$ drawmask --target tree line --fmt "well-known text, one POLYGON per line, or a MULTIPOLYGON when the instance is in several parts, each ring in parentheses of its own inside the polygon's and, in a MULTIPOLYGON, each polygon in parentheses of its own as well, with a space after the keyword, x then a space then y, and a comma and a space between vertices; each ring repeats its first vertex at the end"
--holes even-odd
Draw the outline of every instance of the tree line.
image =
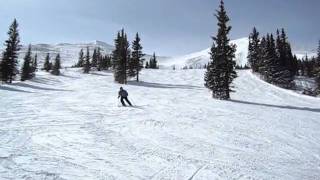
POLYGON ((294 81, 295 76, 299 75, 313 77, 315 78, 318 86, 316 92, 320 95, 320 43, 319 41, 318 56, 310 59, 306 58, 301 60, 296 57, 292 52, 291 45, 284 29, 278 30, 277 29, 275 37, 271 32, 261 37, 257 29, 253 27, 253 32, 249 35, 248 60, 249 64, 243 67, 237 66, 234 60, 236 50, 236 46, 231 44, 228 35, 232 27, 228 23, 230 20, 225 9, 223 0, 221 0, 219 8, 215 16, 218 21, 218 31, 216 36, 212 37, 213 41, 213 44, 210 50, 210 63, 206 66, 205 79, 204 77, 206 87, 211 90, 213 98, 221 99, 225 100, 230 98, 230 92, 232 92, 232 82, 237 76, 235 69, 246 69, 251 68, 253 72, 259 74, 267 82, 283 88, 293 89, 295 85, 293 81, 294 81))
POLYGON ((135 77, 137 82, 139 79, 139 75, 142 68, 151 69, 158 69, 158 65, 157 58, 155 52, 148 62, 147 61, 144 67, 145 55, 143 52, 143 48, 141 44, 141 38, 137 32, 135 38, 131 44, 131 47, 124 29, 123 29, 117 33, 117 36, 114 41, 115 47, 114 51, 109 55, 103 55, 100 48, 95 48, 93 51, 92 56, 90 56, 90 51, 88 46, 86 50, 86 54, 85 55, 83 49, 80 50, 78 62, 72 67, 83 68, 83 73, 88 73, 93 70, 101 71, 104 70, 113 70, 114 80, 118 83, 122 84, 126 84, 128 79, 135 77))
POLYGON ((292 88, 294 85, 293 81, 294 77, 297 73, 298 69, 298 63, 297 58, 293 55, 290 44, 287 37, 285 30, 281 28, 281 34, 279 30, 276 31, 276 40, 271 32, 266 35, 260 38, 259 33, 256 28, 253 28, 253 32, 249 36, 249 44, 248 61, 253 72, 260 74, 263 79, 268 82, 284 88, 292 88))
MULTIPOLYGON (((272 33, 265 36, 260 37, 260 35, 256 28, 253 28, 253 32, 249 35, 248 60, 250 66, 253 72, 260 74, 263 79, 268 82, 277 86, 289 89, 294 89, 295 85, 293 81, 296 76, 302 76, 315 77, 319 76, 320 58, 320 50, 318 50, 318 57, 314 57, 309 60, 307 56, 305 59, 298 59, 292 52, 291 46, 285 31, 284 29, 278 30, 276 32, 276 37, 275 39, 272 33)), ((319 82, 319 79, 316 80, 319 82)))
MULTIPOLYGON (((18 56, 21 49, 19 31, 18 27, 19 27, 18 23, 16 19, 14 19, 13 23, 10 25, 8 33, 8 40, 5 41, 5 49, 3 53, 2 52, 2 57, 0 61, 0 80, 4 83, 12 83, 13 80, 15 80, 17 75, 20 74, 20 80, 22 81, 29 80, 35 77, 38 65, 38 58, 37 54, 32 55, 32 47, 33 46, 29 45, 26 53, 23 59, 24 61, 22 65, 21 70, 18 69, 18 56)), ((60 56, 61 55, 57 54, 54 64, 50 63, 50 58, 48 53, 44 65, 43 70, 49 71, 54 75, 59 75, 61 66, 60 60, 60 56)))
POLYGON ((101 52, 101 48, 99 47, 94 49, 91 57, 90 55, 90 51, 89 47, 86 48, 86 52, 84 55, 84 50, 82 49, 80 50, 79 55, 78 62, 73 66, 72 67, 78 68, 82 68, 84 73, 88 73, 93 70, 101 71, 104 70, 109 70, 110 67, 111 69, 111 56, 109 55, 103 55, 101 52))
MULTIPOLYGON (((143 48, 141 44, 141 39, 137 33, 132 45, 132 50, 130 49, 130 45, 127 39, 127 36, 123 29, 119 31, 115 40, 115 50, 110 54, 103 55, 100 48, 95 48, 91 57, 89 47, 86 48, 86 55, 83 49, 80 49, 78 63, 71 67, 82 67, 84 73, 88 73, 93 70, 99 71, 112 69, 114 73, 114 78, 116 82, 123 84, 127 83, 127 78, 136 77, 136 81, 139 81, 139 74, 142 68, 155 69, 159 68, 156 55, 154 54, 144 67, 144 58, 145 54, 142 52, 143 48)), ((35 77, 38 65, 38 57, 36 53, 33 57, 32 45, 29 45, 26 53, 23 59, 24 61, 20 71, 18 68, 18 56, 21 49, 19 31, 18 27, 19 27, 17 20, 15 18, 13 22, 10 26, 8 33, 8 40, 5 41, 5 48, 0 61, 0 80, 4 83, 11 83, 15 80, 17 75, 20 74, 21 81, 29 80, 35 77)), ((50 54, 47 52, 44 62, 42 70, 49 72, 54 75, 60 75, 61 63, 61 58, 59 53, 57 53, 52 63, 50 54)))

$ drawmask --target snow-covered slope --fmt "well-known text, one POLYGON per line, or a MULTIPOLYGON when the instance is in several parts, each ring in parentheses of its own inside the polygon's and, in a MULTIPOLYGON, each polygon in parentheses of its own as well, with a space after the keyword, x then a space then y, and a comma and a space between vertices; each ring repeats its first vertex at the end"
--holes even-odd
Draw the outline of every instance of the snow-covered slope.
MULTIPOLYGON (((104 42, 100 41, 93 41, 95 42, 83 43, 72 43, 74 44, 69 43, 49 44, 38 44, 32 45, 32 50, 33 54, 38 54, 39 64, 41 67, 47 53, 51 53, 50 54, 52 61, 58 53, 60 53, 63 67, 69 67, 75 64, 78 60, 78 55, 81 49, 85 50, 88 46, 92 54, 94 49, 100 47, 103 54, 110 54, 114 48, 114 47, 104 42)), ((22 48, 19 55, 20 63, 22 63, 22 60, 28 48, 28 46, 22 46, 22 48)))
MULTIPOLYGON (((189 67, 190 66, 194 68, 200 68, 202 67, 209 62, 210 58, 209 51, 210 53, 210 48, 209 48, 202 51, 193 53, 192 54, 186 55, 180 57, 176 57, 169 59, 160 62, 160 65, 164 67, 171 67, 175 66, 177 68, 182 68, 185 66, 189 67)), ((248 38, 243 38, 231 41, 231 43, 236 45, 237 47, 236 56, 236 60, 237 64, 243 66, 247 64, 248 46, 248 38)))
POLYGON ((142 70, 141 83, 130 82, 125 88, 129 91, 129 98, 136 106, 132 108, 118 107, 117 92, 120 85, 114 83, 112 74, 107 72, 94 73, 86 75, 75 69, 66 69, 60 78, 40 71, 34 81, 0 86, 0 179, 94 180, 103 179, 138 179, 187 179, 191 180, 234 179, 275 179, 292 180, 309 179, 315 180, 320 178, 320 99, 305 96, 267 84, 247 71, 239 71, 239 76, 235 82, 236 92, 232 94, 232 101, 220 101, 212 99, 210 93, 203 85, 203 70, 142 70))
MULTIPOLYGON (((101 50, 101 54, 111 54, 114 49, 114 46, 113 46, 101 41, 93 41, 95 42, 83 43, 70 43, 48 44, 38 44, 32 45, 32 51, 33 55, 36 54, 38 55, 39 64, 39 68, 43 66, 43 62, 48 52, 50 54, 52 61, 59 52, 61 56, 62 66, 65 67, 69 67, 73 65, 75 65, 78 60, 78 56, 81 49, 85 51, 88 46, 91 54, 92 54, 94 49, 98 48, 98 46, 101 50)), ((28 46, 22 46, 22 48, 20 52, 19 53, 19 61, 21 65, 23 62, 23 56, 24 58, 26 51, 27 53, 28 46)), ((164 61, 169 58, 167 57, 161 56, 157 56, 158 60, 160 61, 164 61)), ((151 56, 147 54, 144 58, 147 60, 149 60, 151 56)))
MULTIPOLYGON (((170 67, 171 69, 174 65, 176 68, 191 67, 196 68, 200 68, 202 67, 209 62, 210 58, 209 51, 210 53, 210 48, 204 50, 190 54, 178 57, 169 58, 164 60, 165 61, 160 61, 160 65, 165 68, 166 68, 170 67)), ((231 44, 235 44, 237 46, 236 57, 235 59, 237 64, 238 65, 243 67, 248 64, 247 55, 248 57, 248 51, 249 39, 247 38, 241 38, 239 39, 233 40, 232 39, 231 44)), ((307 53, 309 57, 316 56, 316 53, 312 52, 304 51, 294 51, 294 54, 300 59, 304 58, 307 53)))

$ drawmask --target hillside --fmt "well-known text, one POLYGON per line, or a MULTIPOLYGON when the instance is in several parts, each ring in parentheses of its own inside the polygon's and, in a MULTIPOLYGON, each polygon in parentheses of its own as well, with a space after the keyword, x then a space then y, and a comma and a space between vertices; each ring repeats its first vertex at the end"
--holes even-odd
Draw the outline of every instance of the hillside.
MULTIPOLYGON (((70 67, 76 63, 78 59, 78 55, 80 50, 89 47, 91 54, 94 49, 100 47, 102 54, 111 54, 114 48, 113 46, 109 44, 102 41, 92 41, 94 42, 82 43, 70 43, 48 44, 38 44, 32 45, 32 50, 34 54, 37 53, 39 61, 39 68, 42 67, 46 55, 48 52, 53 60, 57 53, 60 53, 63 67, 70 67)), ((209 62, 210 58, 209 52, 210 48, 204 50, 186 55, 177 57, 161 56, 157 56, 160 67, 166 69, 170 69, 174 66, 178 69, 185 67, 189 67, 198 68, 202 67, 209 62)), ((248 47, 248 38, 242 38, 231 41, 231 43, 237 45, 236 57, 236 61, 237 65, 241 66, 245 66, 248 62, 247 63, 248 47)), ((308 52, 300 50, 295 52, 298 58, 303 58, 307 53, 309 57, 315 56, 315 52, 308 52)), ((27 50, 28 46, 23 46, 19 54, 20 64, 23 62, 23 58, 27 50)), ((149 61, 151 55, 147 54, 144 58, 149 61)))
MULTIPOLYGON (((42 68, 43 62, 48 52, 50 54, 52 61, 59 52, 61 57, 63 67, 70 67, 75 64, 78 60, 78 55, 81 49, 87 50, 86 49, 88 46, 91 54, 92 54, 94 49, 99 48, 101 49, 101 53, 104 54, 111 54, 114 49, 114 46, 113 46, 101 41, 93 41, 95 42, 81 43, 70 43, 48 44, 38 44, 32 45, 32 53, 34 54, 38 54, 39 64, 38 62, 40 68, 41 66, 42 68)), ((26 52, 27 52, 28 46, 22 46, 22 48, 20 51, 19 55, 20 63, 22 63, 26 52)), ((166 59, 169 57, 158 56, 159 61, 161 61, 166 59)), ((151 55, 147 54, 144 58, 148 60, 150 59, 151 55)))
MULTIPOLYGON (((209 62, 210 58, 209 51, 210 53, 210 48, 207 48, 207 49, 197 52, 182 56, 178 57, 173 57, 173 58, 162 61, 159 63, 164 67, 171 67, 175 66, 177 68, 182 68, 185 66, 189 67, 198 68, 202 67, 209 62)), ((248 48, 249 42, 248 38, 241 38, 239 39, 233 40, 229 43, 234 44, 235 44, 237 48, 235 60, 237 64, 238 65, 243 67, 247 64, 248 64, 247 58, 248 54, 248 48)), ((299 59, 304 58, 307 53, 309 57, 316 56, 316 52, 311 52, 300 50, 298 51, 294 51, 294 53, 299 59)))
POLYGON ((60 78, 40 71, 34 80, 26 82, 0 86, 0 144, 0 176, 4 179, 53 179, 57 180, 70 179, 84 180, 91 179, 149 179, 187 179, 191 180, 210 179, 317 179, 320 175, 320 121, 320 99, 305 96, 267 84, 247 71, 238 71, 239 75, 235 82, 236 92, 232 94, 232 101, 220 101, 212 99, 210 93, 203 85, 203 70, 142 70, 141 83, 130 82, 125 88, 129 91, 129 97, 136 106, 132 108, 120 107, 117 98, 117 92, 120 85, 114 83, 112 74, 108 72, 97 72, 87 75, 82 74, 76 69, 66 69, 60 78))

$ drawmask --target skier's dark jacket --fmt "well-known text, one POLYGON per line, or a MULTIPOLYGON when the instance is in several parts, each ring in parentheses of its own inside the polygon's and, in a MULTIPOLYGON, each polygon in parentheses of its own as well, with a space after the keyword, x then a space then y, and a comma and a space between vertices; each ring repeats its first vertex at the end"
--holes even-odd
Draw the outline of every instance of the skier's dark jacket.
POLYGON ((127 91, 122 89, 122 90, 119 91, 119 97, 125 97, 123 98, 128 97, 128 92, 127 91))

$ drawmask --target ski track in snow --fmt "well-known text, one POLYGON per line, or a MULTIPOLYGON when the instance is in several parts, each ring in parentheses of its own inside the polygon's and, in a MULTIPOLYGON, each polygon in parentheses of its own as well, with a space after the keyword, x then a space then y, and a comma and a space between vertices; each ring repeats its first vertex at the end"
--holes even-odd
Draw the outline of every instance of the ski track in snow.
POLYGON ((82 74, 77 69, 66 69, 60 77, 52 76, 44 72, 39 72, 36 79, 28 82, 0 86, 0 179, 53 179, 57 180, 72 179, 80 180, 93 179, 140 179, 151 180, 162 179, 192 180, 209 179, 305 179, 315 180, 320 178, 320 99, 301 95, 267 84, 248 71, 238 71, 239 75, 235 82, 236 92, 232 94, 232 101, 220 101, 212 99, 209 91, 203 87, 203 70, 142 70, 141 83, 131 82, 125 86, 129 93, 129 98, 137 107, 119 107, 117 92, 120 86, 114 83, 111 72, 97 72, 88 75, 82 74))

